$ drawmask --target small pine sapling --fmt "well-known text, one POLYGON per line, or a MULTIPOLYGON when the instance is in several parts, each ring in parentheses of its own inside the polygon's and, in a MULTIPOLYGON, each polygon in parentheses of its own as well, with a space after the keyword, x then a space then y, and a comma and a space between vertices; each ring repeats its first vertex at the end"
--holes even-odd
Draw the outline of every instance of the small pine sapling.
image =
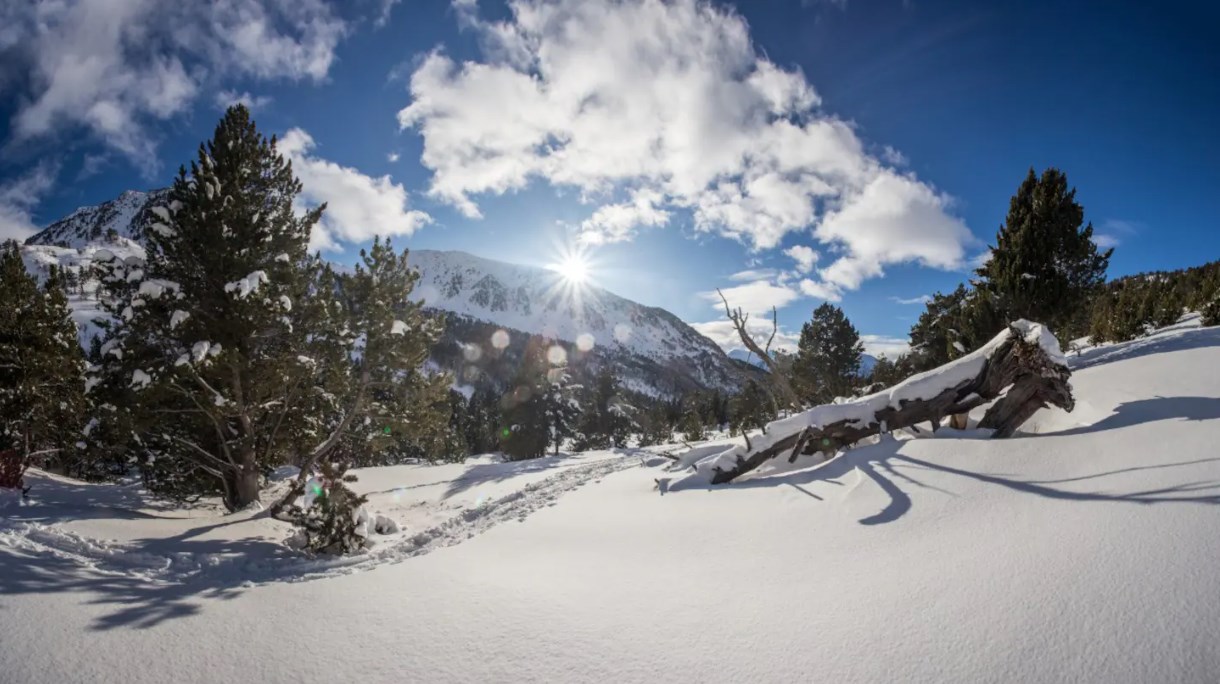
POLYGON ((337 555, 351 553, 364 549, 367 543, 365 535, 360 532, 360 510, 368 497, 354 493, 346 484, 356 481, 356 476, 347 473, 348 467, 347 463, 335 464, 327 461, 322 463, 320 477, 309 485, 316 488, 311 492, 307 492, 310 505, 306 508, 293 511, 294 524, 301 528, 303 537, 303 548, 316 553, 337 555))

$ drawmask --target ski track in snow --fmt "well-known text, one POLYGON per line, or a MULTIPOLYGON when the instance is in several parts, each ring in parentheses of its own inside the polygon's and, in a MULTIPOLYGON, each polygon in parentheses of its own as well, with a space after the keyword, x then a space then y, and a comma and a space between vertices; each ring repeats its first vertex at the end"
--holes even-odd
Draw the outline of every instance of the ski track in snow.
MULTIPOLYGON (((247 587, 270 582, 294 582, 365 571, 382 564, 400 562, 469 540, 504 522, 521 521, 542 508, 554 506, 562 495, 614 472, 641 465, 640 455, 632 454, 565 469, 550 477, 477 507, 465 509, 443 522, 425 530, 380 537, 375 546, 362 554, 336 558, 295 557, 247 559, 240 554, 159 553, 116 542, 88 538, 53 524, 0 521, 0 546, 31 556, 44 554, 70 561, 86 570, 107 575, 118 575, 168 583, 209 582, 240 576, 247 587)), ((147 546, 155 549, 155 541, 147 546)))

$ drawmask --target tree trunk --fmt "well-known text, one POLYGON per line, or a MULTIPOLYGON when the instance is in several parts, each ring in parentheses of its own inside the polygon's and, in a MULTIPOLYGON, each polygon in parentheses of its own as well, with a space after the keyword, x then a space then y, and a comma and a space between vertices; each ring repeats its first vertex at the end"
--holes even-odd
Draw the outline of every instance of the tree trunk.
POLYGON ((260 497, 260 474, 258 469, 251 459, 251 462, 226 473, 226 508, 231 512, 240 510, 258 501, 260 497))
POLYGON ((895 387, 845 404, 820 406, 767 426, 767 440, 758 440, 760 448, 736 447, 721 454, 710 464, 711 484, 727 483, 782 454, 790 454, 789 461, 794 461, 799 454, 821 452, 828 456, 866 437, 931 421, 934 431, 945 415, 962 415, 1001 396, 980 422, 980 427, 993 430, 993 438, 1010 437, 1033 413, 1049 404, 1071 411, 1074 403, 1069 382, 1070 370, 1039 345, 1036 324, 1019 321, 976 353, 911 378, 895 387), (961 363, 980 363, 981 367, 974 377, 961 380, 961 363), (898 389, 917 398, 895 398, 898 389), (777 429, 788 434, 775 435, 777 429))

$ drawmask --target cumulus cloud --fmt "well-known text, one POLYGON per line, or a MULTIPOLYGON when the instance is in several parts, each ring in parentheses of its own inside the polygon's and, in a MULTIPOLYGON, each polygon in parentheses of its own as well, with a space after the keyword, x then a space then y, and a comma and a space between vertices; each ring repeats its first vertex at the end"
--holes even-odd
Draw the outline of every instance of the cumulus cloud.
MULTIPOLYGON (((716 320, 707 322, 690 324, 693 329, 713 341, 726 352, 746 349, 732 323, 727 320, 716 320)), ((747 323, 747 332, 760 346, 764 346, 771 335, 773 328, 770 318, 752 318, 747 323)), ((799 335, 786 330, 781 327, 771 344, 772 348, 792 353, 796 349, 799 335)))
POLYGON ((215 97, 215 105, 221 109, 226 109, 231 106, 237 104, 242 104, 252 112, 265 107, 271 103, 272 99, 270 96, 263 96, 253 95, 247 91, 238 92, 234 90, 229 90, 225 89, 218 92, 215 97))
POLYGON ((874 356, 885 356, 893 360, 911 350, 909 339, 881 335, 861 334, 861 340, 867 353, 874 356))
POLYGON ((229 0, 177 3, 142 0, 64 0, 59 2, 17 3, 15 8, 0 15, 9 29, 0 32, 0 92, 19 103, 10 125, 11 142, 23 142, 81 126, 146 169, 154 165, 155 142, 144 130, 147 122, 180 114, 194 101, 204 84, 226 75, 250 77, 323 80, 334 60, 334 50, 347 28, 322 0, 229 0))
POLYGON ((817 262, 819 258, 819 254, 810 247, 803 245, 796 245, 784 251, 784 253, 796 261, 796 268, 801 273, 809 273, 817 262))
POLYGON ((740 308, 745 312, 751 314, 769 314, 772 308, 781 309, 801 296, 798 291, 785 285, 760 280, 745 284, 721 289, 719 293, 715 291, 703 292, 699 295, 713 304, 716 308, 722 308, 721 292, 732 309, 740 308))
POLYGON ((641 189, 635 192, 629 202, 608 204, 598 208, 590 218, 582 222, 580 238, 584 243, 595 244, 625 241, 631 238, 637 226, 660 226, 668 223, 669 213, 656 207, 661 200, 660 194, 654 191, 641 189))
POLYGON ((393 181, 390 176, 372 177, 358 171, 318 157, 312 153, 316 145, 309 133, 294 127, 279 140, 279 151, 291 160, 295 174, 305 187, 299 199, 306 206, 316 206, 325 202, 327 207, 320 226, 316 227, 311 239, 311 249, 336 249, 339 241, 355 242, 368 240, 377 235, 385 236, 410 235, 431 221, 431 217, 422 211, 409 209, 408 194, 402 185, 393 181))
POLYGON ((391 152, 387 154, 387 161, 391 163, 397 162, 400 158, 399 153, 395 152, 391 152))
MULTIPOLYGON (((911 174, 894 168, 906 162, 895 149, 881 147, 880 156, 868 152, 851 125, 825 112, 817 92, 800 70, 775 64, 753 46, 746 22, 729 8, 696 0, 623 0, 606 4, 571 0, 509 0, 510 18, 496 22, 480 18, 475 0, 453 0, 460 26, 477 33, 483 57, 459 64, 438 49, 416 64, 409 81, 410 102, 398 115, 400 126, 418 131, 424 141, 421 162, 432 172, 429 194, 473 218, 480 216, 479 197, 516 191, 536 181, 575 191, 595 207, 581 227, 592 242, 629 240, 639 228, 664 225, 679 211, 689 214, 697 230, 738 239, 755 251, 775 249, 792 232, 806 232, 840 256, 800 291, 841 292, 882 274, 887 264, 913 262, 937 268, 959 268, 973 236, 952 213, 949 199, 911 174)), ((803 273, 813 275, 814 260, 795 257, 803 273)))
POLYGON ((862 187, 848 192, 841 206, 830 212, 815 229, 815 235, 823 241, 843 246, 848 252, 819 273, 825 282, 849 290, 858 288, 863 280, 882 275, 885 264, 911 262, 944 269, 957 268, 964 262, 965 247, 975 241, 964 223, 946 213, 948 199, 908 175, 885 169, 880 171, 862 187))
POLYGON ((839 302, 842 298, 842 293, 836 286, 822 282, 819 282, 806 278, 799 282, 800 291, 807 296, 832 302, 839 302))
POLYGON ((34 223, 31 214, 32 210, 53 185, 58 169, 52 164, 44 162, 22 175, 0 184, 0 241, 11 239, 22 241, 37 232, 38 228, 34 223))

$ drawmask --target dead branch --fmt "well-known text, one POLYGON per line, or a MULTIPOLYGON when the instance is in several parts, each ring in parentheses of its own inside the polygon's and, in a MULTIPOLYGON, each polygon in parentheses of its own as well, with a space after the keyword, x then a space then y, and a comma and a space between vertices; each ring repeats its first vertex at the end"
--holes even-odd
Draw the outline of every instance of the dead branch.
POLYGON ((914 377, 894 388, 843 404, 819 406, 788 419, 770 424, 771 430, 787 431, 782 436, 765 441, 757 450, 747 447, 743 453, 726 452, 711 468, 713 484, 727 483, 786 452, 792 462, 802 453, 821 452, 828 456, 868 436, 909 427, 927 421, 936 429, 946 415, 962 414, 999 398, 987 411, 979 426, 993 430, 993 438, 1009 437, 1037 410, 1053 404, 1070 412, 1075 406, 1069 382, 1070 370, 1032 338, 1030 330, 1041 330, 1040 326, 1020 320, 970 358, 964 357, 932 371, 914 377), (953 374, 942 372, 950 366, 964 362, 978 363, 981 359, 981 368, 972 378, 936 382, 953 374), (893 403, 899 389, 913 387, 916 381, 922 391, 893 403))
POLYGON ((799 401, 787 378, 773 358, 770 353, 770 346, 778 331, 777 314, 773 308, 773 329, 767 343, 766 349, 761 348, 748 332, 747 327, 749 315, 743 312, 741 308, 732 309, 721 291, 717 289, 725 308, 726 315, 737 331, 742 342, 749 352, 757 355, 766 365, 769 372, 771 381, 782 403, 788 407, 798 411, 801 407, 799 401))

